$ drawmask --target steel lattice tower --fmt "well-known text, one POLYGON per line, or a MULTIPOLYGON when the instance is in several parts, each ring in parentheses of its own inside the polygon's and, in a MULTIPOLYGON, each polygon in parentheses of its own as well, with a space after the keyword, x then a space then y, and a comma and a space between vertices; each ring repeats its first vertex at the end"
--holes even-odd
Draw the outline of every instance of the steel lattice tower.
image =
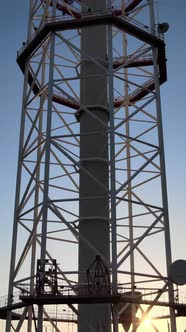
MULTIPOLYGON (((24 328, 29 331, 43 332, 43 323, 46 319, 56 331, 60 331, 60 322, 69 320, 64 317, 53 316, 48 308, 58 303, 58 311, 71 310, 71 322, 77 322, 78 332, 93 331, 118 331, 120 323, 126 331, 136 331, 149 314, 156 315, 156 306, 163 301, 165 306, 174 305, 174 294, 173 285, 167 277, 171 263, 171 253, 161 110, 159 86, 167 80, 166 71, 165 44, 162 36, 158 34, 155 22, 153 0, 30 0, 28 39, 18 54, 17 61, 24 75, 24 84, 13 234, 9 286, 9 305, 13 308, 7 315, 6 332, 10 332, 13 325, 18 332, 24 328), (16 293, 21 290, 22 314, 16 314, 16 293)), ((170 317, 171 332, 176 332, 174 306, 166 311, 166 317, 170 317)), ((154 330, 158 331, 154 322, 154 330)))

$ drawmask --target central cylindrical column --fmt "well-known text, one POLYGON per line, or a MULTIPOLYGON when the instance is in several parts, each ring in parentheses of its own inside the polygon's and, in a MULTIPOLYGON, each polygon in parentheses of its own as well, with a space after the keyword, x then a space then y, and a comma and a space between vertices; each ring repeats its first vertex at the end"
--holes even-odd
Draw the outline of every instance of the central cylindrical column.
MULTIPOLYGON (((80 122, 80 162, 82 167, 80 170, 80 219, 79 230, 80 234, 79 245, 79 279, 80 289, 88 292, 86 271, 94 261, 98 253, 105 258, 104 262, 108 267, 110 259, 109 211, 109 197, 108 199, 109 187, 108 152, 108 135, 107 131, 108 127, 107 94, 107 68, 106 64, 107 58, 107 32, 106 26, 91 26, 93 27, 83 28, 81 32, 81 83, 80 102, 83 107, 79 112, 80 122)), ((110 304, 81 304, 79 307, 78 332, 97 331, 102 331, 109 332, 111 328, 110 308, 110 304)), ((82 6, 82 15, 87 10, 92 13, 95 11, 104 11, 106 8, 106 0, 87 0, 83 2, 86 6, 82 6)))

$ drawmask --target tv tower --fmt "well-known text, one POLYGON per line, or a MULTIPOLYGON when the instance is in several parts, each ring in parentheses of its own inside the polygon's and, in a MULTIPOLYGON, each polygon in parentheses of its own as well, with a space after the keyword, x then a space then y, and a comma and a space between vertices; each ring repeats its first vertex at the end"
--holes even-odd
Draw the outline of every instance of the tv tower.
MULTIPOLYGON (((154 0, 30 0, 27 40, 18 53, 17 62, 24 75, 24 82, 16 192, 9 285, 9 290, 6 332, 14 331, 43 332, 46 320, 55 331, 62 331, 64 324, 70 321, 79 332, 95 331, 118 332, 120 324, 125 331, 137 331, 147 317, 156 315, 156 308, 160 305, 166 308, 165 318, 169 319, 170 332, 176 332, 176 320, 173 283, 169 280, 169 270, 172 263, 168 210, 161 110, 160 87, 167 79, 165 48, 163 36, 165 25, 157 25, 154 16, 154 0), (56 315, 50 311, 55 305, 56 315), (21 314, 16 312, 16 308, 22 308, 21 314), (19 301, 15 297, 19 290, 19 301), (68 310, 71 318, 65 315, 68 310)), ((152 326, 158 332, 155 321, 152 326)))

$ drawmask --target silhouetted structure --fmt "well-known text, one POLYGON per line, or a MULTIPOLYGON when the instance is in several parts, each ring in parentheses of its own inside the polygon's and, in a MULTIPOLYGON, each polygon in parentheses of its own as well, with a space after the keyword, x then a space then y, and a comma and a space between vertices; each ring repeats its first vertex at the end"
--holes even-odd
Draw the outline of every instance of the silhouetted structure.
POLYGON ((10 332, 12 321, 15 317, 12 299, 17 289, 25 291, 18 306, 24 309, 17 322, 16 331, 21 331, 23 323, 27 319, 27 332, 31 332, 34 325, 38 332, 43 332, 43 319, 48 319, 57 331, 56 322, 46 309, 49 304, 65 305, 76 317, 79 332, 96 331, 109 332, 113 323, 113 331, 117 332, 120 322, 127 332, 132 324, 134 332, 142 322, 137 313, 143 318, 160 303, 171 308, 165 315, 170 318, 171 332, 176 332, 173 285, 166 275, 171 263, 171 253, 161 110, 159 87, 167 80, 165 46, 162 36, 158 34, 154 18, 153 0, 132 0, 128 1, 90 0, 73 1, 63 0, 31 0, 30 7, 27 41, 18 53, 17 62, 25 77, 24 83, 18 168, 9 286, 9 297, 6 332, 10 332), (162 257, 157 259, 157 248, 162 257), (161 302, 166 293, 166 301, 161 302), (38 304, 38 312, 33 305, 38 304))

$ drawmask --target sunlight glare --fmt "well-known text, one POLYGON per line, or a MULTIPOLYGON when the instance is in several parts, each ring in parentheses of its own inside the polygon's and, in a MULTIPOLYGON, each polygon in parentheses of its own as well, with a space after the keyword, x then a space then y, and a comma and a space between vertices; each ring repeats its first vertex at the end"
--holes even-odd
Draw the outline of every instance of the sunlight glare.
POLYGON ((144 322, 145 326, 148 327, 151 325, 151 320, 150 319, 146 319, 144 322))

